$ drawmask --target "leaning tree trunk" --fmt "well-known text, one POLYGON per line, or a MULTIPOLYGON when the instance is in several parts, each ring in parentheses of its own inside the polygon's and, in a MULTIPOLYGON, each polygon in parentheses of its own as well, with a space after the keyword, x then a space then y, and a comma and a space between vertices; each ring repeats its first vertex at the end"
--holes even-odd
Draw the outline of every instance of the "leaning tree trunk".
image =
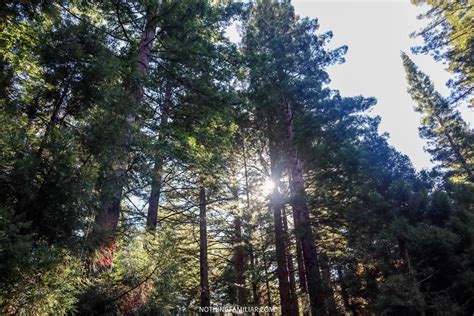
MULTIPOLYGON (((147 229, 151 232, 155 231, 157 226, 159 202, 161 191, 164 156, 160 149, 158 149, 155 158, 153 173, 152 177, 151 192, 149 198, 147 218, 146 225, 147 223, 147 229)), ((161 120, 159 129, 158 142, 160 144, 164 143, 166 139, 166 130, 168 122, 169 111, 171 106, 171 95, 172 89, 171 84, 167 81, 165 91, 164 100, 161 107, 161 120)))
POLYGON ((448 140, 449 143, 452 150, 453 151, 457 161, 460 163, 465 172, 468 177, 469 181, 474 182, 474 177, 472 171, 466 161, 466 160, 461 153, 459 147, 454 140, 445 122, 440 115, 435 115, 436 118, 441 127, 444 134, 448 140))
MULTIPOLYGON (((207 202, 204 184, 202 182, 199 193, 199 207, 200 211, 199 215, 200 235, 199 250, 200 248, 200 307, 205 308, 210 308, 210 292, 209 285, 208 268, 209 270, 208 261, 208 251, 207 228, 207 202)), ((201 311, 201 315, 211 315, 210 311, 201 311)))
POLYGON ((294 142, 294 113, 288 98, 282 98, 281 108, 286 127, 286 131, 288 166, 290 177, 289 185, 291 197, 290 202, 295 213, 294 215, 298 220, 295 229, 301 241, 306 272, 307 283, 311 306, 312 315, 327 315, 327 310, 322 283, 321 275, 319 269, 314 235, 312 231, 307 203, 307 198, 305 188, 302 168, 297 155, 297 151, 294 142))
MULTIPOLYGON (((110 159, 111 163, 110 167, 105 168, 103 178, 100 184, 101 197, 100 200, 100 207, 95 219, 95 225, 92 234, 93 242, 98 246, 98 251, 93 261, 93 269, 96 271, 101 271, 109 269, 112 265, 113 261, 113 255, 116 247, 115 240, 115 236, 120 214, 123 191, 126 180, 127 162, 126 155, 119 155, 110 159)), ((146 22, 138 47, 136 67, 124 85, 125 92, 129 95, 131 103, 134 107, 138 108, 143 97, 143 81, 148 72, 151 50, 156 33, 158 12, 160 5, 160 0, 155 7, 148 7, 145 18, 146 22)), ((135 121, 135 115, 136 109, 130 109, 129 113, 126 117, 126 126, 125 131, 122 136, 125 150, 129 152, 132 138, 132 126, 135 121)))

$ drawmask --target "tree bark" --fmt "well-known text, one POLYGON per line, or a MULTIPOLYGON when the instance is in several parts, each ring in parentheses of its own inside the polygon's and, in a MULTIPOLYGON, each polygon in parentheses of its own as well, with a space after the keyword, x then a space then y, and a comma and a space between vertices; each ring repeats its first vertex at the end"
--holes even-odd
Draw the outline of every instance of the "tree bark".
MULTIPOLYGON (((301 240, 295 230, 296 247, 297 261, 299 280, 299 287, 300 285, 302 303, 301 306, 302 312, 304 316, 308 316, 310 311, 310 304, 308 295, 307 290, 307 286, 306 269, 304 263, 302 244, 301 240)), ((298 219, 295 212, 293 212, 293 218, 295 225, 295 227, 299 227, 298 219)))
POLYGON ((241 220, 240 216, 236 216, 234 220, 235 238, 235 244, 236 242, 235 251, 235 263, 236 275, 237 295, 238 305, 243 306, 247 304, 247 293, 245 275, 244 276, 245 268, 245 264, 246 258, 243 244, 242 235, 241 220))
POLYGON ((321 275, 319 269, 314 235, 311 227, 306 195, 302 168, 297 155, 296 147, 294 144, 294 136, 293 111, 289 100, 284 96, 281 101, 281 107, 283 116, 286 126, 286 131, 288 166, 290 177, 289 183, 291 196, 290 200, 298 225, 295 229, 302 244, 303 255, 305 264, 309 297, 310 299, 312 315, 327 315, 327 308, 322 283, 321 275))
MULTIPOLYGON (((251 274, 252 278, 251 282, 252 284, 252 302, 254 306, 259 306, 259 300, 258 283, 256 271, 256 266, 258 263, 257 259, 254 253, 254 249, 252 244, 250 242, 249 245, 249 249, 251 274)), ((256 312, 256 315, 258 315, 258 312, 256 312)))
MULTIPOLYGON (((254 253, 254 250, 251 239, 252 239, 252 231, 249 230, 248 235, 247 243, 247 247, 250 259, 251 278, 252 290, 252 298, 254 306, 258 306, 259 302, 258 283, 256 271, 256 263, 257 259, 254 253)), ((242 148, 244 168, 245 186, 246 199, 247 209, 248 212, 251 212, 250 199, 250 194, 248 174, 247 155, 247 150, 245 136, 242 136, 242 148)), ((254 313, 258 316, 259 314, 258 312, 254 313)))
POLYGON ((287 263, 289 275, 290 286, 291 306, 291 315, 299 316, 299 312, 298 299, 296 290, 295 271, 291 254, 291 245, 288 232, 288 225, 286 211, 284 206, 282 210, 283 212, 283 222, 284 234, 286 238, 286 251, 287 263))
MULTIPOLYGON (((246 241, 246 248, 249 255, 251 275, 252 295, 253 306, 259 306, 259 298, 258 283, 259 281, 257 277, 256 266, 258 264, 257 257, 254 252, 254 248, 252 242, 252 236, 253 228, 247 225, 248 233, 248 237, 246 241)), ((246 203, 247 211, 251 213, 250 194, 247 158, 247 149, 245 136, 246 135, 242 134, 242 149, 244 169, 245 187, 246 199, 246 203)), ((254 315, 259 315, 258 310, 254 315)))
MULTIPOLYGON (((200 306, 203 308, 210 307, 210 295, 208 273, 208 252, 207 229, 207 203, 205 189, 202 182, 199 193, 199 207, 200 211, 199 215, 200 233, 200 241, 199 245, 200 253, 200 306)), ((200 315, 211 315, 211 313, 206 311, 202 311, 200 315)))
MULTIPOLYGON (((265 280, 267 299, 268 306, 272 306, 272 302, 271 295, 269 280, 268 263, 266 256, 265 249, 266 248, 264 242, 263 237, 261 238, 262 244, 262 256, 264 269, 265 275, 265 280)), ((269 312, 269 315, 272 315, 271 309, 269 312)))
POLYGON ((282 224, 282 220, 281 207, 277 206, 272 206, 273 209, 274 219, 275 243, 276 249, 277 271, 276 271, 279 284, 279 291, 281 306, 282 315, 292 315, 292 309, 290 289, 289 278, 287 266, 286 254, 285 247, 285 239, 283 233, 282 224))
POLYGON ((279 284, 279 291, 282 315, 292 315, 292 310, 290 288, 287 262, 286 257, 286 251, 285 238, 283 229, 282 212, 284 205, 283 197, 279 190, 279 184, 281 172, 279 158, 272 140, 270 140, 271 177, 275 185, 270 199, 270 207, 273 212, 276 254, 277 268, 276 272, 279 284))
MULTIPOLYGON (((161 191, 164 156, 159 149, 156 154, 152 178, 151 191, 149 198, 147 217, 146 225, 148 230, 152 232, 156 230, 158 218, 158 210, 161 191)), ((166 139, 166 128, 168 124, 169 108, 170 110, 172 89, 171 85, 168 81, 166 84, 164 100, 161 109, 161 120, 159 130, 158 141, 161 145, 166 139)))
MULTIPOLYGON (((93 269, 99 272, 111 268, 113 261, 113 256, 116 248, 115 241, 115 236, 120 214, 123 189, 125 185, 125 179, 127 168, 127 162, 123 158, 115 157, 112 161, 111 166, 104 170, 105 175, 101 184, 101 205, 95 219, 95 225, 92 233, 93 241, 98 245, 98 252, 93 261, 93 269)), ((143 80, 148 72, 151 50, 156 33, 158 12, 161 2, 159 0, 155 7, 150 6, 147 8, 145 17, 146 23, 138 47, 136 68, 124 85, 124 89, 130 97, 133 105, 138 108, 143 97, 143 80)), ((135 121, 135 110, 131 109, 126 118, 127 127, 123 137, 126 150, 130 150, 131 139, 132 137, 131 128, 135 121)))
MULTIPOLYGON (((296 236, 296 245, 297 259, 298 271, 300 288, 302 293, 306 293, 307 291, 307 284, 306 275, 303 256, 301 239, 296 236)), ((295 212, 293 212, 293 218, 295 227, 299 227, 299 224, 298 219, 295 212)))

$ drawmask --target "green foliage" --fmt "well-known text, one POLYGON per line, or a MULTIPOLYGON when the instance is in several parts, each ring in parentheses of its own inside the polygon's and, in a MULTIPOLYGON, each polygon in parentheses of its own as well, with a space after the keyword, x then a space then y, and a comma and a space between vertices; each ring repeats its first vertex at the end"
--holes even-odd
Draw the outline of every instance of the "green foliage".
POLYGON ((120 246, 115 258, 113 268, 97 277, 88 277, 81 293, 77 308, 80 313, 125 314, 143 314, 150 315, 172 310, 179 305, 179 291, 183 281, 177 273, 178 267, 176 253, 176 242, 171 231, 164 229, 154 235, 136 232, 131 234, 120 241, 120 246))
POLYGON ((411 49, 416 53, 429 54, 433 56, 435 60, 446 62, 448 66, 447 69, 455 75, 454 79, 448 81, 447 84, 451 89, 451 96, 449 101, 453 103, 467 99, 473 105, 474 100, 472 97, 473 93, 474 73, 474 29, 472 21, 474 16, 473 4, 471 1, 421 0, 412 0, 412 3, 419 5, 428 4, 428 10, 418 18, 428 19, 428 24, 419 31, 411 35, 423 38, 424 45, 418 46, 411 49))
POLYGON ((427 139, 429 144, 428 151, 433 155, 433 159, 440 162, 442 168, 450 172, 453 176, 463 178, 469 181, 473 181, 473 173, 472 175, 474 157, 472 148, 473 138, 468 126, 464 121, 457 110, 435 90, 433 84, 428 76, 421 72, 406 54, 402 53, 402 58, 407 76, 409 87, 408 91, 417 105, 415 110, 422 114, 420 134, 423 138, 427 139))
POLYGON ((383 314, 392 314, 415 315, 424 310, 424 299, 420 292, 416 288, 417 285, 406 275, 391 275, 381 284, 380 293, 377 298, 377 301, 375 307, 383 314))
MULTIPOLYGON (((279 304, 274 229, 263 185, 270 178, 269 138, 281 163, 282 193, 290 181, 286 166, 288 147, 295 151, 303 169, 306 192, 325 291, 324 301, 334 301, 338 310, 350 313, 471 315, 474 311, 474 225, 472 183, 472 133, 453 105, 468 96, 471 90, 471 4, 429 1, 432 22, 422 34, 426 45, 417 50, 448 62, 450 70, 457 75, 451 98, 442 98, 431 82, 406 55, 402 55, 411 94, 422 117, 421 135, 429 140, 429 151, 440 165, 435 171, 416 173, 408 158, 388 145, 387 136, 378 134, 379 118, 366 114, 376 101, 362 96, 346 97, 331 89, 326 67, 342 61, 347 48, 326 49, 333 33, 318 34, 318 20, 298 17, 289 1, 256 1, 248 4, 199 0, 179 1, 7 1, 0 5, 0 314, 156 315, 195 311, 199 303, 199 185, 206 185, 209 270, 212 303, 224 305, 237 303, 236 249, 243 249, 245 278, 249 304, 279 304), (122 189, 116 206, 119 217, 112 246, 111 267, 102 271, 91 270, 94 219, 105 199, 118 187, 122 189), (157 28, 146 76, 136 78, 137 56, 146 13, 156 12, 157 28), (145 208, 158 171, 160 195, 157 230, 145 233, 145 208), (225 36, 228 25, 237 19, 242 23, 243 42, 234 45, 225 36), (294 137, 288 138, 284 105, 289 106, 294 137), (241 220, 241 238, 236 237, 235 218, 241 220), (142 86, 140 102, 131 91, 142 86)), ((288 258, 296 259, 294 221, 288 215, 288 258)), ((298 289, 298 297, 303 303, 307 296, 298 289)))
POLYGON ((63 315, 74 311, 80 293, 84 286, 83 273, 84 266, 81 261, 74 257, 68 252, 45 243, 35 241, 35 236, 22 234, 22 230, 31 225, 18 222, 11 213, 2 208, 0 217, 2 225, 0 232, 0 273, 2 277, 0 281, 1 290, 0 295, 0 309, 2 313, 11 314, 32 314, 43 315, 53 313, 63 315))

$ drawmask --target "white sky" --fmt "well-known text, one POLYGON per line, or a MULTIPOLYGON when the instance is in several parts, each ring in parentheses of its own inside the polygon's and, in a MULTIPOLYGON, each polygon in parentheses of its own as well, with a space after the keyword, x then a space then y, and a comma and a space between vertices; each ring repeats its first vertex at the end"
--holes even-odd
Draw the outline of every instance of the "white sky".
MULTIPOLYGON (((349 47, 345 64, 333 66, 327 70, 332 80, 331 88, 338 89, 343 96, 363 95, 377 97, 378 103, 371 112, 375 115, 380 115, 382 119, 380 130, 390 134, 389 143, 403 153, 408 155, 417 169, 432 167, 430 155, 422 150, 426 143, 418 136, 418 129, 420 116, 413 111, 414 103, 406 91, 407 87, 405 75, 400 56, 400 51, 406 52, 424 72, 428 74, 435 83, 437 89, 444 95, 449 94, 445 84, 449 77, 442 64, 436 62, 429 56, 412 55, 409 48, 420 43, 419 40, 409 39, 409 34, 427 24, 426 20, 417 21, 416 16, 426 10, 410 4, 409 0, 335 0, 292 0, 296 13, 303 16, 319 19, 320 32, 333 31, 333 39, 329 46, 333 48, 345 45, 349 47)), ((474 117, 472 111, 465 106, 460 109, 465 120, 474 126, 474 117)), ((236 38, 238 33, 234 30, 229 30, 229 36, 236 38)))

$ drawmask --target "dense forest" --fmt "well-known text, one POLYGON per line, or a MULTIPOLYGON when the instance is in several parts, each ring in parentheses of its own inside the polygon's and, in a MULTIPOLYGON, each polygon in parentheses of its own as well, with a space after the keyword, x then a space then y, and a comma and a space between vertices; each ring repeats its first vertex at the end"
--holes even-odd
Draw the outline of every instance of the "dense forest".
POLYGON ((411 34, 422 42, 410 53, 430 55, 452 74, 447 97, 437 91, 428 74, 423 73, 406 53, 400 53, 409 92, 420 115, 420 136, 425 139, 435 167, 417 172, 408 158, 387 143, 389 136, 377 130, 381 119, 368 113, 377 100, 369 96, 345 97, 332 87, 326 68, 343 62, 347 47, 327 48, 333 33, 319 31, 318 20, 297 15, 290 1, 262 0, 246 2, 193 0, 8 0, 0 2, 0 314, 26 315, 212 315, 221 307, 246 309, 248 315, 474 315, 474 173, 473 131, 456 108, 461 104, 474 104, 474 13, 472 1, 434 0, 411 0, 427 10, 420 18, 426 27, 411 34), (237 42, 229 39, 228 28, 237 24, 241 36, 237 42))

